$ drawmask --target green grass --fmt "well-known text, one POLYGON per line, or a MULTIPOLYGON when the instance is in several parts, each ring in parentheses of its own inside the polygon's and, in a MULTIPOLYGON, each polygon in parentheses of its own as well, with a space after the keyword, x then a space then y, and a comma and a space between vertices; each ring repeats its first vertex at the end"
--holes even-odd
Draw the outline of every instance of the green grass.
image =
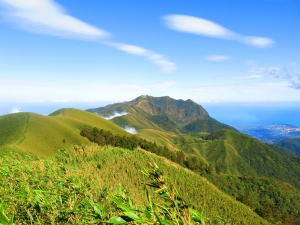
MULTIPOLYGON (((269 224, 255 214, 251 209, 227 196, 206 180, 198 175, 179 166, 165 159, 143 151, 137 150, 131 151, 118 148, 91 146, 87 146, 70 148, 61 150, 51 157, 42 159, 21 155, 14 151, 6 152, 0 156, 0 205, 4 206, 4 211, 7 216, 14 215, 16 224, 76 224, 86 224, 101 220, 98 209, 103 208, 105 212, 101 219, 106 220, 115 215, 117 211, 116 207, 110 200, 114 193, 118 192, 120 183, 126 189, 137 207, 144 207, 147 203, 143 182, 147 180, 140 171, 148 167, 148 163, 155 161, 168 178, 174 183, 186 202, 203 214, 206 224, 269 224)), ((158 201, 153 192, 149 192, 153 197, 153 201, 158 201)))
POLYGON ((16 149, 38 155, 45 156, 49 156, 55 153, 58 149, 73 145, 86 144, 90 142, 79 134, 82 128, 91 128, 95 127, 111 131, 116 134, 124 135, 129 134, 113 123, 91 113, 75 109, 62 109, 55 112, 49 116, 45 116, 33 113, 22 113, 5 115, 0 117, 0 149, 9 148, 16 149))
POLYGON ((26 129, 27 125, 28 115, 27 113, 20 113, 18 114, 13 114, 5 115, 0 117, 0 128, 1 126, 0 133, 0 146, 16 144, 24 138, 23 134, 26 129))

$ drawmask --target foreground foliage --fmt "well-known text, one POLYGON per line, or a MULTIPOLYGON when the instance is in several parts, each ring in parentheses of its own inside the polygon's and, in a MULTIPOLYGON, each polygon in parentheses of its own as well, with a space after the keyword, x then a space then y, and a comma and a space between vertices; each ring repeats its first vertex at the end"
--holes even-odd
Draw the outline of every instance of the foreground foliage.
MULTIPOLYGON (((166 174, 165 177, 172 177, 179 192, 189 205, 204 214, 206 224, 268 224, 248 208, 225 195, 201 177, 157 156, 138 150, 131 151, 117 148, 105 147, 101 148, 95 146, 83 146, 60 150, 53 158, 39 159, 26 155, 22 155, 15 152, 8 152, 0 155, 0 204, 3 208, 0 215, 5 215, 8 222, 12 217, 15 224, 105 224, 112 218, 121 216, 125 213, 116 202, 116 193, 120 193, 120 183, 127 191, 126 196, 132 196, 132 204, 134 209, 146 209, 149 203, 144 187, 141 182, 145 181, 145 176, 141 173, 141 169, 147 166, 149 162, 155 161, 166 174)), ((153 203, 164 206, 164 201, 149 187, 149 194, 153 203)), ((160 218, 171 219, 166 215, 159 213, 160 218)), ((172 188, 167 190, 172 194, 172 188)), ((136 213, 142 218, 143 214, 136 213)), ((131 207, 127 200, 127 207, 131 207)), ((173 203, 166 201, 169 205, 173 203)))

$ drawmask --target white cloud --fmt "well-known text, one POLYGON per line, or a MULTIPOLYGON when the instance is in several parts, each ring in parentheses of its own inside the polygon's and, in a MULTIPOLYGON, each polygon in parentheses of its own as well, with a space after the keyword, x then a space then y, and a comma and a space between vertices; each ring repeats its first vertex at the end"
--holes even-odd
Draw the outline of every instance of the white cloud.
POLYGON ((264 37, 250 36, 244 36, 236 33, 218 24, 206 19, 185 15, 173 14, 175 15, 168 15, 164 17, 165 25, 169 28, 175 30, 179 32, 183 32, 212 37, 216 38, 220 38, 230 40, 234 40, 250 45, 257 47, 266 47, 270 46, 275 43, 272 39, 264 37))
POLYGON ((156 53, 147 49, 134 45, 122 44, 124 43, 109 42, 108 45, 113 47, 119 50, 126 52, 126 53, 145 57, 147 59, 152 63, 158 66, 162 72, 169 73, 174 71, 177 69, 176 64, 170 61, 164 56, 156 53))
POLYGON ((229 30, 221 26, 220 25, 208 20, 196 17, 184 15, 168 15, 164 17, 166 25, 169 28, 180 32, 184 32, 208 36, 222 38, 228 38, 235 35, 234 33, 233 33, 229 30))
POLYGON ((204 59, 206 60, 218 62, 221 61, 229 60, 232 59, 228 56, 222 55, 208 55, 210 56, 206 56, 204 59))
POLYGON ((13 108, 10 113, 20 113, 21 112, 19 107, 15 108, 13 108))
POLYGON ((108 116, 101 116, 105 119, 108 120, 112 119, 116 117, 120 117, 121 116, 129 114, 125 111, 120 112, 114 111, 116 112, 112 112, 114 113, 108 116))
MULTIPOLYGON (((108 32, 84 22, 74 17, 67 14, 64 9, 52 0, 0 0, 0 4, 6 6, 8 18, 17 24, 21 28, 31 32, 49 34, 47 35, 57 36, 65 38, 76 38, 93 41, 109 36, 108 32)), ((107 44, 119 50, 127 53, 145 57, 152 63, 158 66, 162 72, 170 73, 177 69, 176 64, 170 61, 164 56, 138 46, 112 42, 110 43, 100 43, 103 44, 107 44)))
POLYGON ((74 38, 95 39, 102 38, 108 36, 108 32, 93 26, 67 14, 58 4, 51 0, 0 0, 0 4, 1 3, 8 7, 8 16, 22 28, 34 32, 41 33, 45 33, 51 35, 69 38, 74 38))
POLYGON ((275 42, 275 41, 269 38, 263 37, 247 36, 240 36, 235 39, 243 43, 254 46, 259 47, 261 48, 270 46, 274 44, 275 42))
POLYGON ((137 134, 138 133, 136 129, 134 127, 124 126, 123 129, 129 133, 133 134, 137 134))

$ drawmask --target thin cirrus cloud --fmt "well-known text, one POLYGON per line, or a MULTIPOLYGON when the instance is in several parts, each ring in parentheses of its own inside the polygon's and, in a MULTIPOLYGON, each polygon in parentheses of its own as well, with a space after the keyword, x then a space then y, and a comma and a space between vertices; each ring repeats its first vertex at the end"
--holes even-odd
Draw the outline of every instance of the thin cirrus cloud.
POLYGON ((109 36, 108 32, 93 26, 67 14, 59 5, 54 2, 50 0, 0 0, 0 3, 7 7, 8 11, 8 17, 12 19, 15 23, 23 29, 27 30, 31 32, 44 33, 50 35, 58 36, 68 38, 93 39, 97 39, 109 36))
POLYGON ((245 44, 261 48, 270 46, 274 44, 274 40, 266 37, 250 36, 244 36, 236 33, 212 21, 197 17, 185 15, 172 14, 174 15, 168 15, 163 18, 167 27, 176 31, 181 32, 189 33, 217 38, 229 40, 233 40, 238 41, 245 44))
MULTIPOLYGON (((0 4, 6 7, 7 11, 7 17, 18 25, 22 29, 35 33, 39 33, 66 38, 72 38, 84 40, 97 41, 97 43, 106 44, 108 43, 98 41, 102 39, 110 36, 109 32, 93 26, 67 14, 64 9, 52 0, 0 0, 0 4)), ((149 61, 159 67, 162 72, 170 73, 176 70, 176 65, 164 56, 138 46, 119 43, 110 43, 109 45, 121 51, 144 57, 149 61)))
POLYGON ((154 64, 158 66, 162 72, 169 73, 174 71, 177 69, 176 64, 168 60, 165 56, 161 55, 149 50, 138 46, 125 44, 121 43, 112 42, 108 42, 107 45, 109 45, 121 51, 123 51, 129 54, 131 54, 145 57, 147 60, 154 64))
POLYGON ((231 57, 223 55, 211 55, 207 56, 204 58, 205 60, 217 62, 222 61, 230 60, 231 58, 231 57))

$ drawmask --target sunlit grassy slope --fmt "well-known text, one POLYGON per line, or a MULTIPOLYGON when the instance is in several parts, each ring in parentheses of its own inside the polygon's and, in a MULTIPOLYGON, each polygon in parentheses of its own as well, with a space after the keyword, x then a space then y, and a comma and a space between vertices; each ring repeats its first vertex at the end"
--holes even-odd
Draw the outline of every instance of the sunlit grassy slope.
POLYGON ((97 127, 101 129, 109 130, 116 134, 129 135, 124 130, 111 122, 104 119, 94 114, 75 109, 61 109, 48 116, 45 116, 33 113, 21 113, 5 115, 0 117, 0 148, 11 148, 33 153, 34 154, 48 156, 52 155, 55 151, 61 148, 72 145, 77 145, 89 143, 87 139, 80 136, 80 132, 82 128, 90 128, 97 127))
MULTIPOLYGON (((165 159, 143 151, 137 150, 131 151, 118 148, 90 146, 60 150, 52 158, 36 159, 28 157, 22 157, 15 152, 6 153, 0 157, 1 184, 0 193, 4 193, 0 199, 0 205, 5 205, 5 212, 9 215, 15 215, 15 224, 28 223, 36 224, 38 222, 43 224, 50 223, 78 224, 77 223, 87 224, 100 217, 94 211, 93 203, 98 203, 97 208, 107 205, 112 194, 116 193, 120 184, 126 188, 133 200, 135 205, 140 206, 145 205, 147 201, 143 182, 147 180, 140 171, 149 168, 148 163, 154 161, 176 186, 187 202, 203 213, 207 225, 212 224, 268 224, 249 208, 223 193, 205 179, 196 174, 181 167, 165 159)), ((106 208, 105 216, 113 216, 113 208, 106 208)), ((156 201, 155 195, 152 191, 153 201, 156 201)))

